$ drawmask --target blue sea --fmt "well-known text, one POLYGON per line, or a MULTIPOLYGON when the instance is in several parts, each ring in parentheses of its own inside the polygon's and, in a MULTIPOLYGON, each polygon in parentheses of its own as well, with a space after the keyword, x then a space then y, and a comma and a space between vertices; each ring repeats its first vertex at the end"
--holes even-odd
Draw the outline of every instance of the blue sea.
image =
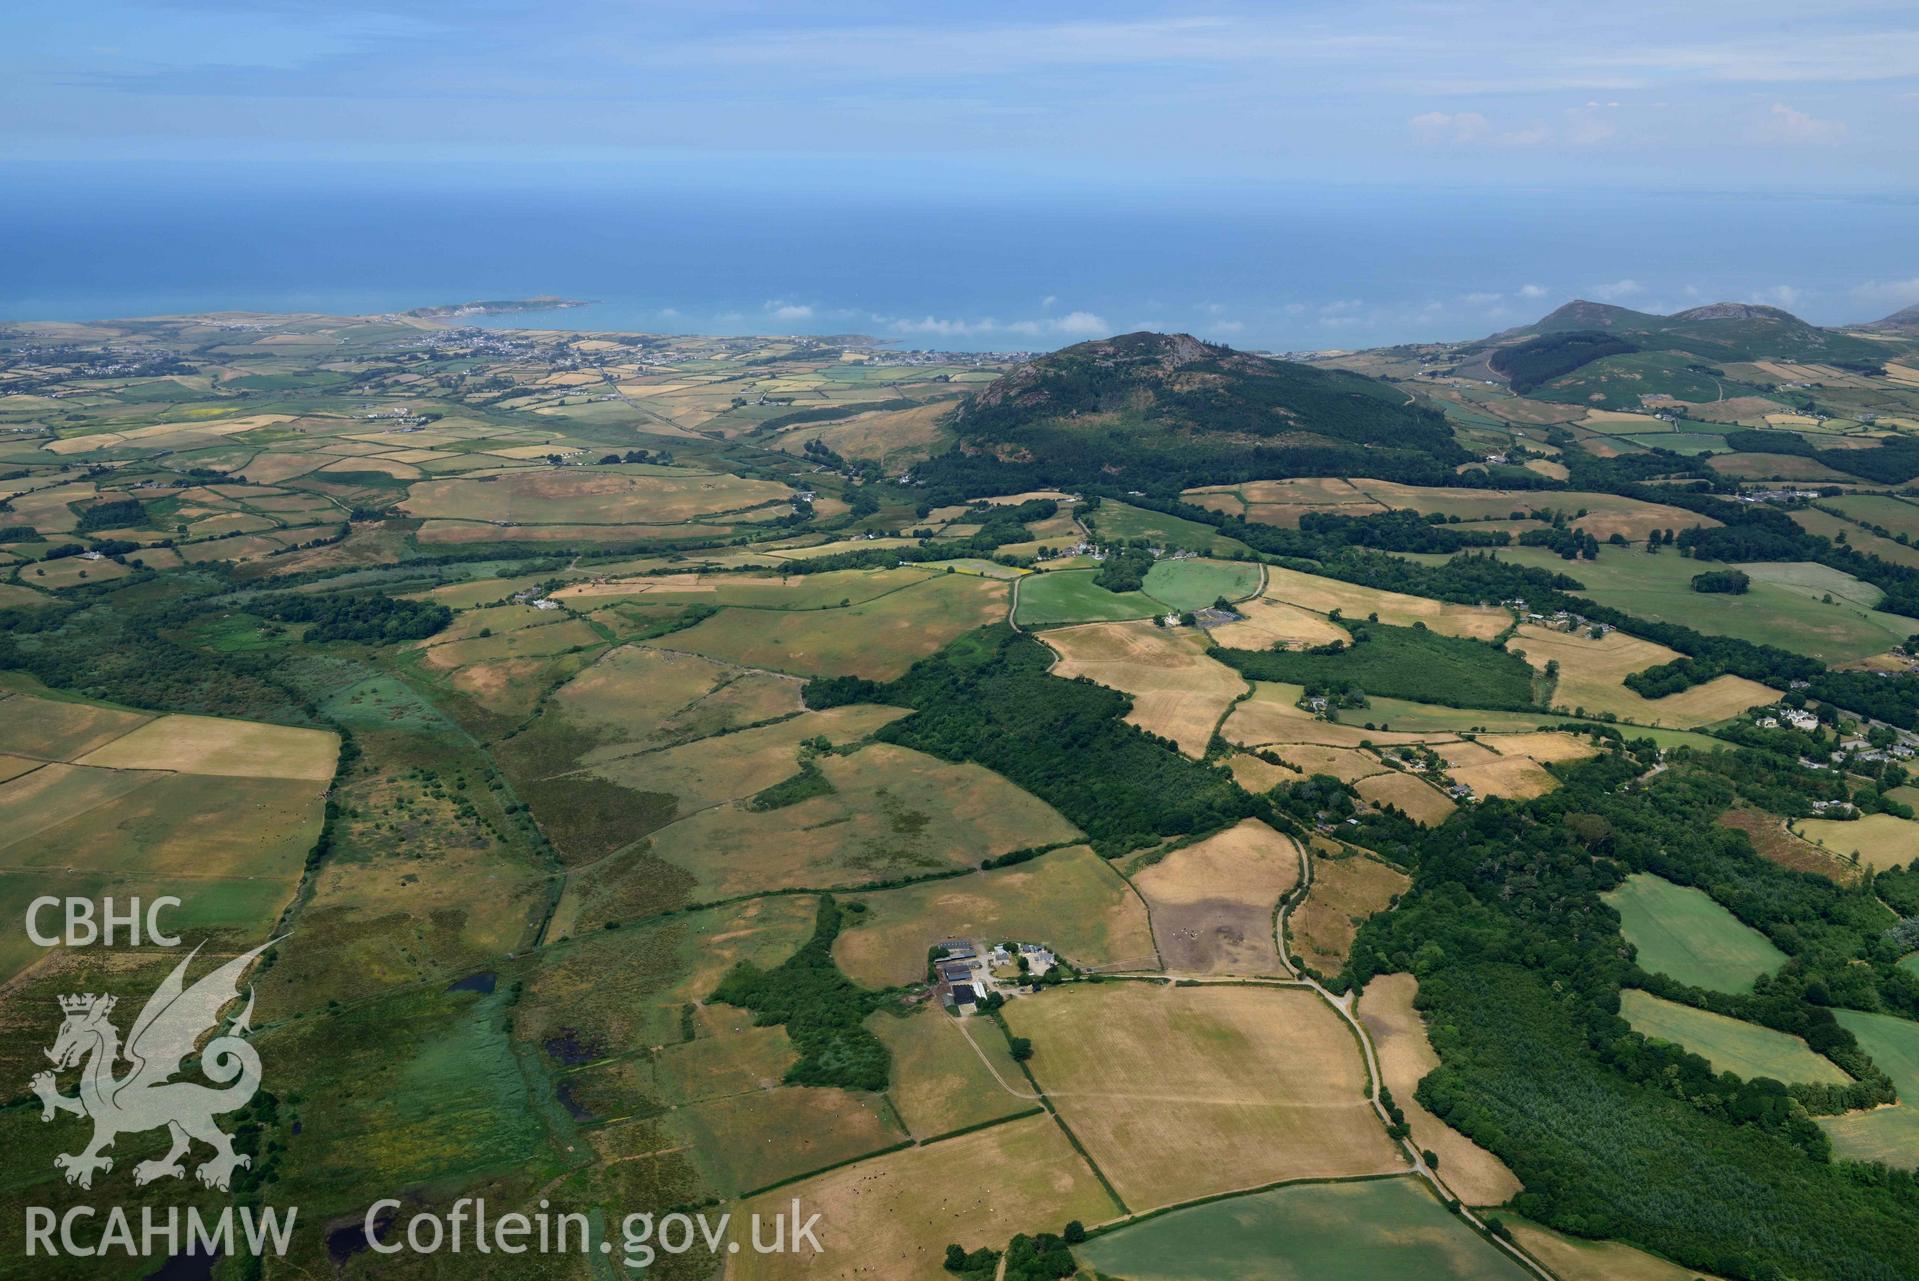
POLYGON ((1524 322, 1580 295, 1653 311, 1728 299, 1771 302, 1827 325, 1868 320, 1919 301, 1919 198, 1602 190, 1484 190, 1241 183, 1143 189, 1030 188, 964 179, 897 190, 734 180, 725 185, 490 181, 478 174, 153 168, 110 172, 27 166, 0 172, 0 319, 89 319, 216 310, 378 312, 473 299, 551 295, 595 300, 584 308, 486 322, 693 333, 861 333, 915 347, 984 350, 1051 348, 1094 335, 1143 328, 1183 330, 1248 348, 1286 350, 1472 337, 1524 322))

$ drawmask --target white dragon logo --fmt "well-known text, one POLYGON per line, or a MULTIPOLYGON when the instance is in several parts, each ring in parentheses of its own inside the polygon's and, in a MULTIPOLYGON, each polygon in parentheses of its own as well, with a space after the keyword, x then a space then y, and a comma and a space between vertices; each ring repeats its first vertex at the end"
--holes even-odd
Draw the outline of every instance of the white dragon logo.
POLYGON ((119 1134, 167 1127, 172 1145, 162 1158, 140 1162, 134 1169, 135 1184, 143 1185, 163 1177, 184 1178, 183 1159, 195 1139, 213 1147, 214 1156, 194 1171, 207 1188, 228 1191, 234 1169, 251 1166, 250 1157, 234 1152, 231 1139, 212 1119, 245 1106, 261 1084, 259 1053, 244 1040, 254 1004, 250 987, 245 1006, 224 1032, 209 1040, 200 1055, 200 1069, 219 1089, 190 1080, 173 1081, 202 1035, 218 1028, 220 1011, 239 995, 238 984, 247 967, 277 939, 229 961, 188 988, 182 980, 198 949, 179 964, 151 996, 134 1023, 122 1052, 118 1031, 109 1020, 116 998, 89 994, 58 998, 65 1017, 53 1046, 44 1052, 56 1068, 36 1074, 30 1085, 43 1104, 43 1122, 63 1111, 92 1118, 95 1128, 91 1142, 80 1152, 53 1158, 68 1183, 89 1189, 95 1172, 111 1171, 113 1160, 103 1154, 119 1134), (84 1063, 76 1096, 59 1095, 55 1073, 84 1063), (121 1054, 133 1067, 116 1078, 114 1065, 121 1054))

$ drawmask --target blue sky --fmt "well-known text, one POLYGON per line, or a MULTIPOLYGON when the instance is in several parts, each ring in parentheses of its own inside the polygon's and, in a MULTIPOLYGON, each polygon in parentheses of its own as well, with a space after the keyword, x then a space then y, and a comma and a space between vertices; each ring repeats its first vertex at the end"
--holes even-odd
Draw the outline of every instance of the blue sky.
POLYGON ((1057 183, 1317 180, 1502 184, 1591 182, 1779 191, 1912 189, 1919 181, 1919 6, 1875 0, 1546 3, 1353 2, 1265 4, 788 3, 482 0, 12 0, 0 14, 0 160, 403 161, 566 166, 583 182, 597 163, 639 162, 693 181, 721 181, 749 165, 804 161, 830 182, 1011 175, 1057 183))

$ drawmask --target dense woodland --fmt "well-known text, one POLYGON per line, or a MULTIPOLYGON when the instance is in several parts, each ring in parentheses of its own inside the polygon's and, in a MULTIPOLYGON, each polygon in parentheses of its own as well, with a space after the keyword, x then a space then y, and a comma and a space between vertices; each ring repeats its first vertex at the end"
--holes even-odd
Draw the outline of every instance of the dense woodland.
MULTIPOLYGON (((1444 1064, 1420 1090, 1420 1101, 1506 1160, 1527 1186, 1515 1208, 1567 1232, 1632 1239, 1699 1269, 1745 1278, 1904 1276, 1889 1259, 1919 1257, 1919 1180, 1883 1168, 1829 1165, 1823 1136, 1804 1116, 1851 1100, 1792 1096, 1783 1084, 1715 1076, 1700 1058, 1644 1040, 1618 1017, 1620 987, 1631 984, 1805 1035, 1843 1063, 1868 1071, 1855 1042, 1830 1018, 1831 1005, 1919 1012, 1919 980, 1902 970, 1885 932, 1896 919, 1868 893, 1767 863, 1740 835, 1713 823, 1738 792, 1709 756, 1637 785, 1649 755, 1613 754, 1563 772, 1565 786, 1528 804, 1485 802, 1420 838, 1413 889, 1394 912, 1369 921, 1352 953, 1349 980, 1409 967, 1421 977, 1420 1001, 1444 1064), (1634 870, 1701 887, 1788 953, 1792 961, 1747 998, 1726 998, 1646 976, 1631 963, 1614 914, 1598 896, 1634 870)), ((1884 1083, 1874 1077, 1858 1092, 1883 1098, 1884 1083)))
POLYGON ((885 1089, 890 1075, 890 1054, 863 1021, 886 1001, 885 995, 858 988, 839 971, 832 958, 832 947, 851 909, 824 895, 819 905, 814 934, 793 956, 769 971, 744 961, 729 973, 713 994, 712 999, 753 1011, 756 1026, 784 1026, 799 1056, 784 1078, 790 1084, 877 1091, 885 1089))
POLYGON ((1249 651, 1220 648, 1216 656, 1252 680, 1287 682, 1306 686, 1309 691, 1404 698, 1450 706, 1521 710, 1536 709, 1532 670, 1522 658, 1490 643, 1439 634, 1418 623, 1407 628, 1363 620, 1346 624, 1353 638, 1350 645, 1335 644, 1304 650, 1249 651))
POLYGON ((1496 371, 1506 375, 1515 394, 1523 395, 1548 382, 1605 356, 1631 353, 1640 350, 1637 346, 1613 334, 1594 331, 1567 331, 1540 336, 1496 351, 1489 362, 1496 371))
POLYGON ((1222 768, 1184 758, 1170 744, 1121 721, 1130 703, 1124 695, 1084 679, 1064 680, 1046 674, 1053 655, 1038 642, 1000 625, 967 635, 889 685, 852 678, 820 678, 806 686, 807 705, 817 708, 852 702, 885 702, 914 708, 914 714, 880 729, 876 737, 952 761, 971 761, 989 767, 1052 805, 1088 835, 1097 850, 1110 856, 1178 834, 1224 827, 1258 808, 1222 768))

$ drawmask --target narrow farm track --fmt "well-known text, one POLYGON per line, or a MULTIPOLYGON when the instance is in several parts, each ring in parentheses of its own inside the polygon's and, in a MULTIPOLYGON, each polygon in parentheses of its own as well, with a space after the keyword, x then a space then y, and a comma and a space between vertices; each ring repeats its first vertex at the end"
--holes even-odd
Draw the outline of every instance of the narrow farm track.
MULTIPOLYGON (((1391 1119, 1380 1097, 1383 1081, 1378 1056, 1371 1036, 1355 1012, 1356 999, 1351 992, 1336 996, 1308 975, 1301 974, 1293 967, 1285 938, 1286 909, 1282 908, 1275 920, 1276 944, 1282 963, 1300 984, 1313 990, 1339 1013, 1359 1040, 1371 1084, 1370 1101, 1382 1126, 1391 1126, 1391 1119)), ((1457 1213, 1489 1240, 1544 1281, 1558 1281, 1557 1276, 1529 1256, 1516 1245, 1492 1233, 1486 1223, 1458 1197, 1425 1160, 1411 1136, 1399 1140, 1417 1175, 1429 1184, 1444 1202, 1457 1207, 1457 1213)), ((1304 844, 1300 845, 1302 887, 1309 889, 1312 883, 1312 861, 1304 844)))
POLYGON ((1008 1094, 1021 1099, 1034 1102, 1044 1102, 1044 1096, 1038 1093, 1021 1090, 1008 1083, 984 1052, 973 1039, 965 1024, 965 1020, 960 1018, 946 1019, 967 1042, 991 1075, 1008 1094))

